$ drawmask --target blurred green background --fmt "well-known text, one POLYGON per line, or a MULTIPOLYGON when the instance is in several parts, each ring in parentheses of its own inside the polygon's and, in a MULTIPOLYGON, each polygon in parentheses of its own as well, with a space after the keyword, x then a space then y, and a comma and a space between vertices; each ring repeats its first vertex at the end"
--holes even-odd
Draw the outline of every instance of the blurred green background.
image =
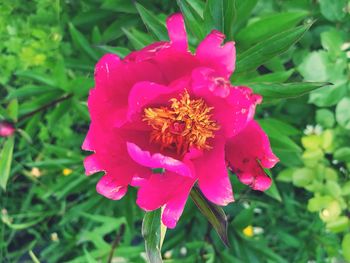
POLYGON ((237 72, 232 79, 233 84, 267 83, 276 89, 284 82, 328 82, 333 83, 299 98, 270 100, 258 107, 257 118, 269 136, 274 151, 282 161, 272 172, 275 183, 266 193, 252 191, 231 176, 236 202, 225 208, 229 224, 228 234, 231 246, 226 248, 190 199, 176 229, 167 231, 162 253, 167 262, 350 262, 350 91, 350 2, 346 0, 173 0, 134 1, 126 0, 34 0, 0 0, 0 120, 12 121, 17 129, 13 137, 0 138, 0 262, 108 262, 145 262, 144 243, 141 234, 141 224, 144 213, 135 204, 136 189, 130 189, 126 197, 117 202, 106 199, 96 193, 95 186, 100 175, 84 176, 82 161, 86 154, 79 149, 90 123, 86 103, 88 91, 93 85, 93 66, 103 54, 111 52, 123 57, 132 50, 139 49, 161 37, 166 16, 181 10, 185 16, 192 50, 211 29, 216 28, 226 33, 228 40, 236 40, 239 62, 252 47, 269 47, 299 25, 314 23, 297 43, 270 56, 257 70, 243 71, 243 63, 237 65, 237 72), (113 249, 113 245, 123 224, 125 231, 119 244, 113 249), (235 8, 227 10, 223 7, 231 2, 235 8))

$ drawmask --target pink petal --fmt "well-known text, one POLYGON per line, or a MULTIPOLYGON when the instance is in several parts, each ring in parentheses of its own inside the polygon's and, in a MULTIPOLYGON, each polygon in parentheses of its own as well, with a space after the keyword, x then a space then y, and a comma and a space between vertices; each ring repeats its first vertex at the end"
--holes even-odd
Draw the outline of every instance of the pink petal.
POLYGON ((132 52, 124 58, 124 61, 129 63, 130 62, 141 62, 146 60, 150 60, 157 56, 159 52, 167 49, 171 47, 170 43, 163 41, 159 41, 161 42, 156 42, 149 45, 139 50, 132 52))
POLYGON ((192 90, 195 95, 204 99, 213 109, 213 118, 219 122, 221 129, 227 137, 231 137, 237 134, 246 127, 247 124, 253 119, 255 111, 256 105, 261 102, 261 96, 252 93, 252 90, 246 87, 232 87, 228 79, 218 76, 214 70, 206 68, 198 68, 192 72, 192 90))
POLYGON ((92 137, 93 137, 91 129, 90 128, 84 140, 82 145, 82 149, 86 151, 93 151, 94 149, 92 141, 92 137))
POLYGON ((96 187, 97 192, 102 195, 110 199, 115 200, 119 200, 126 194, 127 190, 127 186, 123 185, 120 185, 118 181, 113 177, 108 175, 104 175, 99 181, 96 187))
POLYGON ((87 156, 84 160, 84 166, 86 175, 91 175, 98 172, 103 171, 103 165, 102 167, 98 160, 97 154, 93 154, 89 156, 87 156))
POLYGON ((226 158, 231 168, 237 175, 240 180, 245 184, 249 185, 255 190, 263 191, 269 188, 271 184, 271 180, 265 173, 262 167, 267 168, 272 168, 279 160, 272 152, 268 138, 266 134, 255 121, 251 121, 243 131, 229 140, 225 147, 226 153, 226 158))
POLYGON ((185 205, 189 195, 191 189, 194 183, 193 181, 188 180, 181 185, 182 189, 176 193, 175 194, 173 198, 166 203, 162 216, 162 220, 163 224, 169 228, 175 228, 178 221, 183 212, 185 205))
POLYGON ((228 79, 234 70, 236 57, 235 44, 234 42, 229 42, 223 45, 222 45, 225 35, 220 32, 216 30, 213 30, 199 45, 196 52, 196 56, 200 62, 201 66, 208 67, 213 69, 220 75, 228 79))
POLYGON ((149 169, 141 166, 134 162, 128 155, 125 141, 121 135, 121 129, 106 129, 92 122, 87 136, 86 143, 89 149, 94 151, 95 153, 85 158, 84 163, 86 174, 89 175, 101 171, 105 172, 105 176, 112 178, 114 183, 118 182, 118 186, 126 186, 131 183, 133 176, 142 176, 147 173, 149 173, 149 169))
POLYGON ((171 45, 181 50, 187 50, 188 46, 187 41, 187 37, 184 20, 182 15, 181 13, 177 13, 172 15, 167 19, 167 27, 169 36, 171 41, 171 45))
POLYGON ((151 155, 150 151, 145 151, 135 144, 127 141, 127 150, 130 157, 137 163, 143 166, 148 167, 154 169, 159 168, 163 168, 165 169, 186 177, 193 177, 193 174, 189 166, 183 162, 168 156, 158 153, 151 155))
POLYGON ((179 93, 178 88, 175 89, 170 87, 161 85, 151 82, 143 81, 145 82, 139 82, 135 84, 130 92, 128 102, 129 100, 128 115, 129 121, 133 120, 133 116, 138 113, 139 113, 143 110, 145 106, 159 105, 163 104, 168 106, 170 98, 175 96, 179 93))
POLYGON ((126 63, 122 61, 115 55, 107 54, 97 63, 95 70, 95 88, 90 91, 88 102, 88 106, 90 114, 92 120, 103 126, 107 129, 113 127, 119 127, 125 124, 128 105, 128 99, 129 93, 134 84, 141 81, 152 81, 158 83, 164 83, 164 79, 161 72, 157 66, 147 61, 126 63))
POLYGON ((195 180, 187 177, 180 176, 174 173, 168 172, 161 174, 152 174, 149 179, 144 181, 141 185, 139 191, 138 189, 137 203, 142 209, 149 211, 157 209, 164 205, 166 205, 162 216, 162 220, 165 225, 170 228, 174 228, 184 208, 187 198, 195 180))
POLYGON ((204 153, 202 157, 197 159, 193 160, 195 172, 199 179, 199 186, 204 195, 212 202, 216 204, 224 206, 229 203, 234 201, 231 184, 230 182, 225 160, 225 154, 224 149, 225 141, 222 136, 218 135, 214 139, 210 145, 214 148, 204 153))

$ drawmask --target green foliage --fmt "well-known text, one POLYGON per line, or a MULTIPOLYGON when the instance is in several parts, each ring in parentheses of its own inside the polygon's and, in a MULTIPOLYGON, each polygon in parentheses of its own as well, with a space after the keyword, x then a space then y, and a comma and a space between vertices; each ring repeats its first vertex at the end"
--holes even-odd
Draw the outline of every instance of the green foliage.
POLYGON ((161 214, 161 210, 159 209, 151 212, 147 212, 143 220, 142 229, 142 235, 144 238, 147 257, 150 262, 154 262, 157 263, 162 262, 162 257, 160 251, 161 243, 160 245, 161 239, 161 226, 160 228, 161 222, 160 223, 161 214))
POLYGON ((195 186, 191 191, 191 197, 193 201, 201 212, 208 220, 216 231, 223 242, 228 246, 227 227, 227 218, 222 208, 208 201, 203 194, 202 194, 197 186, 195 186))
POLYGON ((350 261, 349 249, 350 165, 349 28, 349 6, 347 1, 271 0, 212 0, 159 0, 151 1, 107 0, 99 1, 3 0, 0 4, 0 51, 0 119, 15 122, 16 132, 14 136, 0 139, 0 206, 1 210, 0 243, 0 259, 5 262, 107 262, 111 257, 120 262, 145 262, 145 249, 141 231, 146 240, 146 252, 169 262, 305 262, 312 260, 319 262, 350 261), (160 210, 145 214, 135 205, 136 189, 129 189, 127 196, 117 202, 105 199, 96 193, 95 186, 100 174, 88 178, 83 175, 81 144, 88 128, 89 118, 86 102, 89 90, 93 85, 93 66, 104 53, 114 53, 124 58, 131 50, 139 49, 155 41, 169 39, 164 26, 167 15, 181 10, 185 17, 191 51, 213 29, 224 31, 228 40, 235 40, 237 49, 237 65, 232 80, 233 85, 247 85, 264 96, 264 104, 257 108, 258 121, 269 136, 273 150, 281 160, 270 176, 278 175, 272 188, 264 194, 251 190, 231 175, 236 202, 221 209, 201 199, 200 191, 192 195, 194 201, 188 200, 184 213, 175 229, 168 231, 161 247, 164 228, 159 227, 160 210), (227 248, 221 241, 215 230, 230 244, 227 248), (202 208, 208 216, 203 217, 196 205, 202 208))

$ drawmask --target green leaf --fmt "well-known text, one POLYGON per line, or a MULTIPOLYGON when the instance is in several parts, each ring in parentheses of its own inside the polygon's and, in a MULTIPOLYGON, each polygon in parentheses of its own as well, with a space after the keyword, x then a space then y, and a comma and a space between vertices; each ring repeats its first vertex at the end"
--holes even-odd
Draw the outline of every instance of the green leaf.
POLYGON ((255 77, 250 74, 249 74, 242 76, 239 75, 235 76, 233 81, 235 85, 239 86, 241 84, 248 86, 252 83, 268 82, 269 83, 280 83, 284 82, 291 77, 291 76, 294 72, 294 69, 293 69, 286 71, 283 68, 283 71, 280 71, 272 73, 261 75, 255 77))
POLYGON ((229 245, 228 241, 227 230, 227 218, 222 208, 208 201, 203 194, 202 194, 197 186, 194 186, 191 191, 190 195, 192 199, 203 215, 204 215, 214 228, 223 242, 227 246, 229 245))
POLYGON ((335 21, 340 21, 345 18, 346 14, 345 12, 346 8, 347 1, 345 0, 320 0, 320 7, 322 15, 327 19, 334 22, 335 21))
POLYGON ((116 47, 104 45, 100 45, 102 46, 97 46, 97 48, 101 49, 103 52, 116 54, 117 55, 122 58, 123 58, 128 55, 131 51, 127 48, 121 47, 116 47))
POLYGON ((307 30, 311 27, 312 23, 309 23, 277 34, 259 43, 245 51, 237 56, 237 60, 236 69, 235 73, 237 73, 254 70, 254 69, 268 61, 274 57, 281 54, 285 52, 301 38, 307 30))
POLYGON ((327 223, 326 228, 328 230, 334 233, 338 233, 343 232, 347 230, 349 226, 349 220, 347 216, 341 216, 327 223))
POLYGON ((92 10, 87 12, 78 12, 78 14, 71 20, 73 25, 77 26, 86 25, 92 26, 95 25, 99 22, 107 19, 111 17, 113 17, 114 13, 109 10, 108 11, 99 9, 97 13, 96 10, 92 10))
POLYGON ((191 1, 185 0, 177 0, 177 3, 184 17, 186 24, 186 28, 196 37, 198 41, 203 39, 205 35, 205 33, 203 29, 204 20, 202 16, 198 12, 191 4, 191 1))
POLYGON ((269 189, 264 192, 267 195, 271 197, 280 202, 282 202, 282 198, 276 184, 275 180, 272 179, 273 178, 271 172, 267 169, 265 169, 262 167, 265 173, 273 180, 272 183, 272 184, 269 189))
POLYGON ((131 31, 128 30, 124 28, 122 28, 122 30, 127 37, 130 42, 134 48, 138 50, 143 48, 147 45, 151 44, 153 41, 153 39, 148 35, 135 29, 134 29, 131 31))
POLYGON ((232 39, 233 28, 236 16, 236 7, 235 9, 236 1, 234 0, 207 0, 204 13, 204 22, 206 26, 208 32, 214 29, 216 29, 222 32, 226 35, 227 39, 232 39))
POLYGON ((38 72, 27 70, 20 70, 22 71, 17 71, 15 74, 18 76, 22 77, 26 77, 38 82, 40 82, 46 85, 53 87, 57 87, 57 85, 55 81, 50 77, 48 77, 48 76, 38 72))
POLYGON ((55 89, 50 86, 38 86, 29 84, 21 87, 17 89, 11 89, 8 95, 7 94, 7 99, 15 99, 13 98, 21 99, 33 96, 40 95, 44 93, 47 93, 52 91, 55 90, 55 89))
POLYGON ((133 1, 127 0, 104 0, 102 5, 101 8, 108 10, 112 10, 117 12, 121 12, 134 14, 138 12, 137 11, 135 7, 132 2, 133 1))
POLYGON ((147 212, 144 217, 142 227, 142 235, 145 241, 145 245, 147 257, 150 262, 153 263, 159 263, 163 262, 162 259, 160 251, 160 246, 161 234, 160 225, 161 209, 156 210, 151 212, 147 212))
POLYGON ((233 29, 233 35, 235 35, 241 28, 243 26, 250 16, 258 1, 259 0, 246 0, 242 1, 236 1, 236 12, 235 23, 233 29))
POLYGON ((238 45, 241 46, 247 47, 259 42, 267 38, 296 26, 302 19, 306 17, 308 13, 303 11, 296 12, 288 12, 273 14, 262 18, 254 22, 250 23, 247 27, 240 31, 237 35, 235 39, 238 45))
POLYGON ((350 116, 349 112, 350 106, 350 98, 346 97, 347 98, 343 98, 339 103, 336 108, 336 119, 339 124, 346 129, 350 130, 350 116))
POLYGON ((69 31, 73 41, 76 45, 76 46, 80 48, 90 57, 95 61, 99 60, 99 56, 97 52, 90 46, 89 42, 82 33, 77 30, 72 23, 69 23, 69 31))
POLYGON ((296 169, 293 173, 293 184, 299 187, 304 187, 311 183, 314 180, 315 176, 315 171, 309 168, 298 168, 300 169, 296 169))
POLYGON ((295 170, 294 166, 293 168, 287 168, 281 171, 278 175, 276 179, 278 181, 289 183, 292 182, 293 178, 293 174, 295 170))
POLYGON ((329 61, 328 54, 324 51, 317 51, 309 53, 303 60, 302 63, 298 66, 298 70, 307 82, 308 81, 327 81, 329 78, 328 74, 327 65, 331 63, 329 61))
POLYGON ((338 149, 334 152, 334 159, 339 160, 337 161, 348 162, 350 163, 350 147, 342 147, 338 149))
POLYGON ((168 40, 168 35, 166 27, 164 23, 152 13, 140 4, 136 2, 136 7, 145 25, 149 30, 152 33, 156 36, 158 40, 168 40))
POLYGON ((343 240, 341 244, 343 251, 344 258, 348 261, 350 261, 350 233, 346 234, 343 238, 343 240))
POLYGON ((258 121, 259 123, 268 134, 270 137, 270 130, 271 132, 271 136, 278 136, 276 137, 285 136, 298 135, 302 132, 300 130, 285 122, 281 120, 270 117, 266 119, 262 119, 258 121))
POLYGON ((335 118, 333 112, 327 109, 320 109, 316 111, 316 122, 322 126, 323 127, 327 128, 331 128, 334 126, 335 122, 335 118))
POLYGON ((8 105, 7 110, 7 114, 9 118, 11 118, 12 121, 17 122, 19 110, 18 100, 17 99, 13 99, 13 101, 12 99, 8 105))
POLYGON ((328 51, 331 55, 332 56, 337 56, 341 54, 342 52, 341 47, 344 41, 343 41, 341 33, 336 29, 334 28, 325 32, 321 33, 321 42, 324 49, 328 50, 328 51))
POLYGON ((223 31, 225 35, 228 40, 232 40, 233 36, 233 28, 235 24, 237 14, 236 5, 236 0, 223 0, 224 14, 224 26, 223 31))
POLYGON ((102 40, 102 35, 98 27, 98 26, 95 25, 93 28, 91 35, 92 41, 95 44, 97 44, 101 42, 102 40))
POLYGON ((2 149, 0 153, 0 185, 5 191, 10 174, 10 171, 12 160, 14 144, 14 136, 7 138, 2 149))
POLYGON ((253 92, 263 96, 264 102, 267 102, 272 99, 279 99, 292 98, 300 96, 305 94, 313 90, 330 85, 330 83, 322 82, 301 82, 299 83, 254 83, 248 85, 255 91, 253 92))
POLYGON ((341 83, 339 84, 335 84, 330 87, 324 87, 314 91, 310 93, 309 102, 314 104, 319 107, 329 107, 338 104, 341 99, 346 95, 347 91, 347 86, 341 83))
POLYGON ((134 17, 127 16, 119 17, 114 22, 110 23, 108 27, 103 31, 102 36, 102 43, 107 43, 111 41, 115 40, 122 36, 123 34, 122 28, 129 28, 137 25, 139 21, 136 16, 134 17))
POLYGON ((234 218, 231 224, 233 225, 235 229, 237 229, 241 231, 246 227, 252 224, 254 216, 254 213, 253 208, 248 208, 239 212, 234 218))

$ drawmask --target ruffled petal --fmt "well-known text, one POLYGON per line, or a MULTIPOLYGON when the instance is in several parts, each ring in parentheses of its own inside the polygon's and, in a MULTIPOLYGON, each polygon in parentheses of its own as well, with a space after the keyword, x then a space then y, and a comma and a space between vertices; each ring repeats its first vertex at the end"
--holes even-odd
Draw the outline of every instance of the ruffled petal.
POLYGON ((143 209, 147 211, 151 211, 159 208, 165 205, 164 211, 162 216, 162 220, 165 225, 170 228, 174 228, 178 220, 182 213, 191 188, 196 180, 186 177, 180 176, 171 172, 166 172, 162 174, 152 174, 149 179, 142 182, 138 191, 137 199, 136 203, 143 209))
POLYGON ((106 129, 116 127, 120 127, 126 122, 128 103, 128 98, 131 88, 138 82, 147 80, 158 83, 164 83, 165 81, 161 72, 157 66, 147 61, 126 63, 118 58, 118 56, 111 54, 107 54, 101 58, 95 68, 95 88, 90 91, 88 102, 88 106, 90 114, 92 120, 105 127, 106 129))
POLYGON ((104 175, 99 181, 96 186, 96 189, 98 193, 110 199, 115 200, 119 200, 126 194, 127 190, 127 186, 123 185, 119 185, 121 184, 112 176, 108 175, 104 175))
MULTIPOLYGON (((97 187, 100 194, 103 190, 102 186, 109 190, 108 186, 120 189, 120 194, 125 190, 121 189, 131 183, 134 176, 143 176, 149 172, 149 169, 141 166, 134 162, 129 156, 127 152, 125 139, 121 135, 121 129, 115 129, 107 130, 100 126, 92 122, 90 126, 88 134, 84 144, 87 149, 95 152, 84 159, 84 165, 87 176, 101 171, 105 173, 104 178, 101 182, 101 187, 97 187), (107 178, 109 178, 110 182, 106 187, 107 178)), ((115 199, 118 191, 113 195, 110 192, 103 194, 107 197, 111 196, 115 199)))
POLYGON ((272 168, 279 160, 272 152, 268 138, 257 122, 251 121, 243 131, 228 141, 225 148, 226 154, 226 159, 228 162, 230 167, 237 175, 240 180, 251 187, 255 190, 263 191, 269 188, 271 184, 271 180, 264 172, 263 168, 272 168))
POLYGON ((187 37, 184 20, 182 15, 181 13, 177 13, 172 15, 167 19, 167 27, 169 36, 171 41, 171 45, 180 50, 185 50, 185 52, 188 48, 187 37))
POLYGON ((140 165, 154 169, 161 168, 165 169, 186 177, 192 177, 194 176, 189 166, 183 162, 168 156, 166 156, 160 153, 156 153, 152 154, 148 151, 145 151, 135 144, 127 141, 127 150, 129 155, 134 161, 140 165))
POLYGON ((218 135, 211 143, 212 149, 204 153, 202 157, 193 160, 195 172, 199 179, 198 181, 200 189, 203 193, 208 199, 215 204, 224 206, 229 203, 234 201, 231 183, 230 182, 225 160, 225 153, 224 151, 225 141, 222 136, 218 135))
POLYGON ((228 79, 234 70, 235 66, 236 55, 235 44, 234 42, 227 42, 226 44, 222 45, 225 35, 220 32, 216 30, 213 30, 199 45, 196 52, 196 56, 199 61, 201 66, 208 67, 213 69, 220 75, 228 79))
POLYGON ((192 72, 192 85, 191 87, 192 91, 196 96, 204 98, 208 104, 213 108, 213 118, 218 121, 226 137, 231 137, 237 134, 246 127, 246 126, 254 117, 256 105, 261 102, 261 96, 253 93, 251 89, 246 87, 233 87, 228 80, 222 77, 218 76, 214 70, 207 68, 198 68, 192 72))
POLYGON ((85 173, 87 175, 91 175, 98 172, 103 171, 104 168, 103 167, 98 160, 98 158, 97 154, 93 154, 89 156, 88 156, 84 159, 84 163, 85 173))
POLYGON ((139 50, 131 52, 131 53, 124 58, 124 61, 128 63, 133 62, 141 62, 146 60, 150 60, 157 56, 159 52, 167 49, 171 47, 170 42, 161 41, 160 42, 156 42, 145 47, 139 50))
POLYGON ((135 117, 146 105, 150 106, 157 105, 155 106, 164 105, 168 105, 171 98, 178 97, 178 94, 188 86, 189 82, 189 78, 183 78, 174 82, 169 86, 160 85, 156 83, 147 81, 139 82, 135 84, 130 92, 128 101, 128 117, 129 121, 136 120, 140 120, 140 118, 135 117))

